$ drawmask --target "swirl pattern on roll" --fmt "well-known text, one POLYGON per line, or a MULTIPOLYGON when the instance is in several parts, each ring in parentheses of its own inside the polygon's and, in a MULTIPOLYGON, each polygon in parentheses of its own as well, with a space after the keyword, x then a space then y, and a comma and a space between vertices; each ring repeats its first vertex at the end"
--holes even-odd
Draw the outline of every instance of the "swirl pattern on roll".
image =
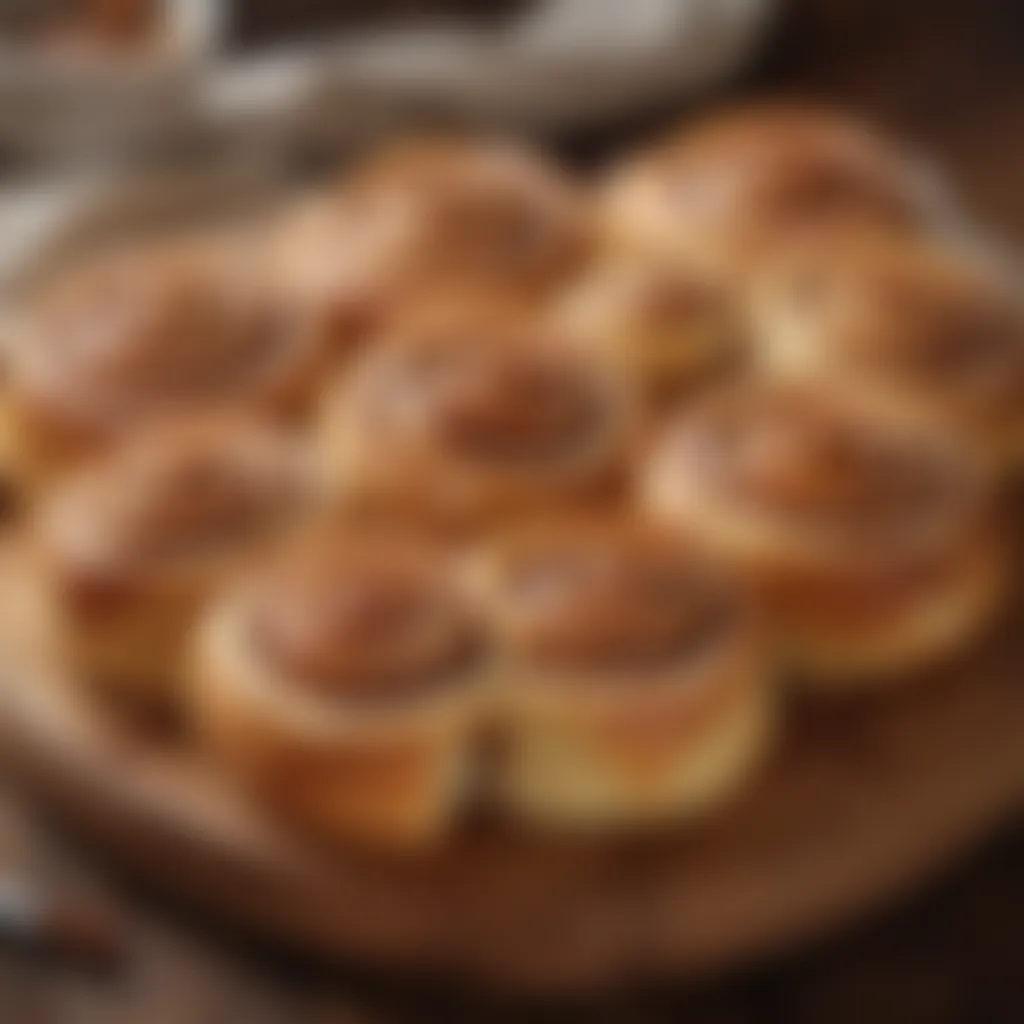
POLYGON ((384 548, 362 540, 341 542, 285 564, 261 582, 252 611, 252 640, 277 674, 309 692, 331 700, 385 702, 424 694, 472 666, 486 646, 482 631, 461 597, 424 551, 395 539, 384 548))
POLYGON ((1020 412, 1024 398, 1024 310, 1009 270, 987 255, 927 244, 859 237, 839 247, 810 246, 782 263, 759 287, 754 304, 761 336, 758 353, 770 370, 817 378, 827 373, 844 372, 852 385, 858 384, 910 410, 916 409, 1011 460, 1019 458, 1024 431, 1020 412))
POLYGON ((339 493, 437 520, 472 523, 544 502, 576 499, 612 482, 623 466, 633 427, 633 397, 628 382, 618 379, 611 367, 593 359, 535 327, 510 329, 486 323, 429 331, 396 340, 371 355, 350 382, 346 378, 329 398, 323 440, 339 493))
POLYGON ((512 549, 502 567, 500 617, 514 649, 539 669, 609 679, 624 675, 635 680, 649 671, 663 670, 709 653, 750 610, 728 574, 675 537, 635 524, 582 519, 525 534, 512 549))
POLYGON ((876 230, 900 232, 920 228, 939 217, 934 190, 911 159, 882 136, 849 117, 823 109, 793 104, 768 104, 742 108, 666 140, 626 162, 610 179, 606 199, 607 218, 613 238, 687 256, 731 278, 773 258, 780 245, 849 225, 867 225, 876 230))
POLYGON ((309 389, 317 357, 313 335, 306 336, 264 287, 257 266, 245 266, 237 247, 219 239, 187 239, 113 253, 55 283, 36 303, 25 326, 24 339, 11 352, 11 390, 24 408, 28 424, 84 440, 102 438, 183 408, 236 403, 257 407, 285 405, 309 389))

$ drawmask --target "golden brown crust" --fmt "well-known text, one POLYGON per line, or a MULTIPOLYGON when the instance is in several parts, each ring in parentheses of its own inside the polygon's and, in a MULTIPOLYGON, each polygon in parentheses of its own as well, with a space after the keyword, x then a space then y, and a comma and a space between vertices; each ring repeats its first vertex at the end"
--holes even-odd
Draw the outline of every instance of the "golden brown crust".
POLYGON ((486 708, 492 651, 488 633, 476 615, 450 562, 431 546, 390 534, 338 533, 319 536, 306 546, 255 569, 212 608, 198 638, 194 675, 193 709, 198 728, 214 755, 281 814, 326 837, 395 845, 420 844, 441 836, 464 799, 472 779, 472 741, 486 708))
POLYGON ((594 501, 614 491, 634 439, 635 409, 633 390, 610 366, 592 358, 536 324, 471 319, 398 336, 372 353, 351 378, 345 377, 328 395, 322 434, 323 457, 344 501, 444 528, 474 527, 562 504, 594 501))
POLYGON ((815 389, 760 383, 722 393, 670 426, 652 454, 645 481, 646 500, 661 516, 695 533, 748 574, 767 597, 767 602, 797 661, 811 660, 824 675, 862 670, 882 674, 943 653, 977 630, 988 616, 1002 582, 1000 547, 987 498, 984 472, 965 450, 912 421, 898 420, 859 399, 815 389), (819 649, 831 652, 828 660, 804 657, 819 649), (937 609, 956 608, 944 617, 937 609))
POLYGON ((392 264, 382 250, 389 235, 384 224, 379 225, 344 189, 335 194, 316 194, 286 208, 278 223, 271 227, 270 263, 274 279, 284 299, 304 312, 311 327, 319 332, 328 348, 340 361, 356 355, 369 340, 384 330, 394 316, 401 314, 407 303, 400 289, 392 284, 389 274, 392 264))
POLYGON ((35 566, 46 583, 61 644, 79 673, 153 704, 173 702, 182 648, 203 600, 252 552, 314 515, 317 489, 308 460, 293 438, 245 417, 219 415, 155 426, 118 452, 84 469, 50 493, 34 527, 35 566))
POLYGON ((852 235, 840 245, 808 247, 774 269, 756 290, 755 309, 762 359, 769 368, 788 374, 816 377, 840 374, 850 386, 859 384, 909 410, 918 410, 977 440, 982 450, 1016 462, 1024 445, 1024 307, 1006 270, 982 255, 921 242, 852 235))
POLYGON ((183 697, 213 758, 279 815, 332 840, 415 846, 444 835, 476 787, 529 818, 569 828, 682 817, 717 805, 751 770, 775 726, 774 662, 744 583, 761 596, 785 653, 829 684, 849 676, 885 678, 952 650, 986 621, 1006 581, 1001 535, 992 518, 985 465, 917 415, 924 396, 957 428, 1016 443, 1021 314, 1009 292, 955 257, 906 240, 928 219, 915 171, 902 155, 856 123, 806 107, 746 110, 650 152, 623 168, 606 194, 607 244, 599 261, 586 204, 558 171, 507 144, 448 140, 396 149, 356 171, 335 191, 288 215, 252 257, 209 237, 121 253, 40 294, 20 326, 0 407, 0 470, 8 450, 28 480, 58 480, 32 535, 31 555, 59 647, 79 673, 162 705, 183 697), (638 456, 671 401, 732 362, 749 286, 760 280, 770 303, 755 304, 768 362, 796 335, 815 370, 813 386, 752 379, 681 411, 651 452, 638 503, 631 491, 638 456), (325 476, 340 520, 296 546, 279 544, 317 512, 319 492, 306 458, 325 476), (324 406, 313 440, 283 437, 269 419, 293 421, 317 398, 324 406), (806 306, 805 259, 829 286, 806 306), (482 546, 467 580, 451 550, 482 546), (98 452, 101 459, 65 481, 59 471, 98 452), (765 274, 765 256, 786 256, 777 274, 765 274), (737 564, 742 584, 715 559, 737 564), (842 380, 825 388, 821 369, 842 380))
POLYGON ((577 268, 588 253, 590 226, 583 200, 571 181, 555 166, 505 141, 432 140, 392 148, 357 171, 348 185, 355 202, 366 205, 369 215, 386 210, 396 223, 396 235, 405 236, 393 247, 392 256, 405 264, 403 275, 455 286, 542 289, 556 285, 577 268))
POLYGON ((298 211, 285 225, 278 260, 286 286, 317 311, 340 344, 350 347, 389 327, 395 318, 425 304, 477 302, 480 298, 535 297, 559 285, 579 268, 590 252, 591 223, 581 192, 556 167, 506 142, 449 138, 396 145, 364 163, 340 183, 336 191, 298 211))
POLYGON ((357 536, 337 539, 328 550, 316 544, 266 575, 252 594, 252 641, 262 658, 294 686, 324 699, 380 706, 425 695, 480 658, 483 641, 480 625, 461 600, 453 599, 451 582, 438 570, 436 553, 391 537, 385 544, 357 536))
POLYGON ((27 479, 46 479, 84 454, 95 451, 147 422, 177 411, 217 405, 235 405, 259 411, 284 412, 295 408, 308 398, 325 358, 318 337, 306 327, 299 312, 282 304, 263 282, 259 260, 244 261, 230 239, 192 237, 116 251, 72 270, 42 291, 25 312, 11 347, 7 412, 16 425, 27 479))
POLYGON ((606 226, 615 242, 686 256, 730 277, 774 254, 780 244, 852 223, 902 230, 925 221, 928 196, 920 175, 904 155, 865 126, 844 115, 805 105, 777 103, 741 108, 671 137, 641 155, 632 157, 612 175, 604 202, 606 226))
POLYGON ((646 254, 618 254, 599 264, 560 300, 554 318, 569 332, 594 349, 600 358, 610 358, 656 399, 674 398, 729 364, 738 353, 739 321, 736 308, 724 288, 703 270, 646 254))
POLYGON ((501 697, 504 719, 504 738, 497 785, 504 798, 526 815, 569 828, 684 815, 716 805, 751 768, 771 731, 773 700, 771 676, 750 597, 726 570, 679 537, 627 518, 573 518, 525 530, 484 551, 477 569, 478 585, 503 643, 505 666, 501 697))

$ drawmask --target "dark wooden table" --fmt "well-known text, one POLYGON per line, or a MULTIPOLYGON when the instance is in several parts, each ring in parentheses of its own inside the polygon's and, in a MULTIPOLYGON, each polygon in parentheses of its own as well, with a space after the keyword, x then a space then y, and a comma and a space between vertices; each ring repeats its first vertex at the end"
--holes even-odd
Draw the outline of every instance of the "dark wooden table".
MULTIPOLYGON (((40 872, 59 886, 86 891, 122 915, 130 956, 120 972, 94 972, 14 948, 0 948, 0 1024, 275 1024, 413 1020, 491 1021, 559 1018, 571 1010, 589 1020, 683 1020, 700 1024, 1016 1024, 1024 1019, 1024 828, 1012 825, 958 872, 909 903, 821 947, 704 987, 623 993, 588 1007, 511 1006, 483 993, 458 992, 358 973, 317 970, 252 947, 119 878, 49 824, 29 817, 28 834, 40 872)), ((769 87, 840 100, 866 111, 937 152, 979 217, 1011 242, 1024 239, 1024 4, 1019 0, 793 0, 759 66, 736 90, 751 92, 769 87)))

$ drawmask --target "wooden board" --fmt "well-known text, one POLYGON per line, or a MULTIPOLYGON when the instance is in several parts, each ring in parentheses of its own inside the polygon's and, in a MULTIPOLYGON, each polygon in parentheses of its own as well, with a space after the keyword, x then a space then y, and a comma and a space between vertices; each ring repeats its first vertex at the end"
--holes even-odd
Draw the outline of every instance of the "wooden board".
MULTIPOLYGON (((896 4, 888 0, 790 0, 782 11, 794 25, 768 52, 770 67, 751 84, 758 90, 767 85, 838 98, 905 131, 937 151, 990 228, 1011 239, 1024 240, 1024 193, 1019 184, 1024 161, 1024 134, 1006 130, 1023 118, 1022 5, 1016 0, 935 0, 930 4, 896 4)), ((920 1022, 1024 1019, 1019 952, 1024 938, 1019 919, 1022 840, 1018 829, 970 868, 905 915, 893 915, 849 941, 730 986, 715 986, 708 999, 692 999, 676 986, 599 1003, 600 1020, 684 1020, 693 1024, 792 1022, 920 1022)), ((107 986, 48 963, 30 971, 8 950, 0 962, 0 1021, 135 1022, 151 1017, 155 1007, 182 1020, 253 1021, 466 1019, 521 1020, 526 1014, 465 1007, 449 992, 425 1004, 421 992, 393 994, 390 978, 370 993, 346 974, 299 986, 261 959, 254 964, 206 941, 202 929, 171 927, 147 904, 117 903, 131 923, 134 943, 132 984, 107 986)), ((81 882, 76 855, 66 858, 44 831, 41 853, 75 861, 71 882, 81 882)), ((44 784, 21 754, 17 764, 41 792, 44 784)), ((110 881, 106 873, 87 871, 87 882, 110 881)), ((965 834, 950 845, 949 854, 972 838, 965 834)), ((968 832, 980 833, 985 827, 982 814, 968 832)), ((1015 654, 1006 651, 1006 685, 1015 654)), ((929 868, 939 868, 943 857, 928 857, 929 868)), ((838 914, 814 928, 840 923, 838 914)), ((282 21, 291 5, 280 3, 282 21)), ((992 819, 1002 813, 990 804, 992 819)))
MULTIPOLYGON (((869 702, 800 710, 779 755, 755 787, 714 821, 649 839, 602 844, 539 837, 494 826, 467 835, 428 862, 407 864, 329 857, 297 846, 218 786, 217 780, 181 751, 164 750, 77 705, 39 673, 0 673, 0 752, 26 785, 106 853, 203 909, 293 948, 323 956, 521 987, 591 988, 664 975, 715 971, 839 928, 942 870, 1018 808, 1024 793, 1024 608, 984 645, 940 676, 869 702)), ((793 7, 828 9, 832 32, 807 32, 780 52, 772 83, 839 98, 935 147, 989 225, 1008 237, 1024 237, 1024 209, 1019 182, 1021 138, 1005 128, 1020 119, 1019 54, 1013 48, 1019 6, 1005 0, 970 7, 948 0, 920 12, 875 0, 802 0, 793 7)), ((844 1005, 856 996, 857 978, 841 992, 844 1005)), ((888 988, 875 1010, 894 1003, 888 988)))
POLYGON ((750 790, 711 820, 642 837, 603 839, 543 835, 493 822, 469 825, 449 845, 425 858, 399 860, 304 847, 245 804, 187 749, 140 733, 79 698, 45 673, 7 670, 0 681, 2 746, 11 769, 42 799, 106 851, 171 892, 259 935, 323 957, 445 975, 519 989, 586 989, 670 975, 706 973, 818 936, 932 875, 1019 807, 1024 791, 1024 613, 1015 613, 959 663, 875 697, 816 706, 796 698, 792 726, 773 762, 750 790))

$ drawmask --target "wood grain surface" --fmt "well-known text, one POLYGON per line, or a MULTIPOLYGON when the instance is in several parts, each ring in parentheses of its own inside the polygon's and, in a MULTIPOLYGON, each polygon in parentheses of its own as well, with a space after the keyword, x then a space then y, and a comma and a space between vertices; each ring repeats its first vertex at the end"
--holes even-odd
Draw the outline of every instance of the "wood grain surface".
MULTIPOLYGON (((1024 832, 1010 827, 999 841, 927 894, 852 934, 711 986, 632 989, 573 1008, 588 1018, 725 1022, 864 1022, 997 1024, 1024 1019, 1024 832)), ((0 956, 0 1021, 64 1024, 179 1021, 223 1024, 414 1019, 524 1020, 524 1007, 486 994, 347 971, 310 969, 245 943, 103 867, 50 823, 32 820, 27 832, 41 873, 63 885, 80 886, 123 910, 133 955, 123 974, 98 976, 11 950, 0 956)), ((1014 0, 939 0, 929 5, 881 0, 803 0, 795 3, 759 72, 741 87, 749 91, 771 86, 840 99, 880 118, 931 148, 948 165, 978 216, 1013 242, 1024 239, 1024 132, 1024 69, 1018 55, 1024 47, 1024 8, 1014 0)), ((530 1006, 530 1019, 560 1015, 567 1007, 530 1006)))
POLYGON ((859 699, 794 703, 778 752, 737 800, 697 826, 668 827, 648 836, 563 836, 501 822, 467 824, 431 853, 407 857, 317 848, 264 816, 223 781, 182 738, 154 736, 99 708, 76 684, 38 666, 16 667, 6 660, 0 673, 0 738, 8 770, 49 807, 129 869, 240 928, 334 963, 355 962, 513 992, 576 994, 685 975, 696 978, 819 936, 930 877, 1024 805, 1024 684, 1024 614, 1013 614, 975 648, 942 670, 859 699))

